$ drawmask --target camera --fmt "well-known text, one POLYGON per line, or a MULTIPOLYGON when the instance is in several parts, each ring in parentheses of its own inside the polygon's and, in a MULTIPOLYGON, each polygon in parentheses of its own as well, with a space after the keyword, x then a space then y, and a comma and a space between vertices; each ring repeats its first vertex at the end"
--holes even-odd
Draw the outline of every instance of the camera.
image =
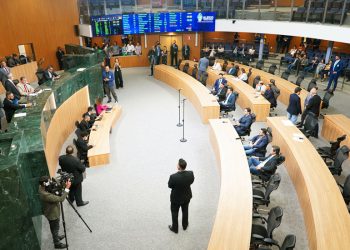
POLYGON ((69 179, 72 183, 74 179, 74 175, 71 173, 69 173, 62 171, 60 168, 57 173, 58 175, 58 177, 50 179, 49 178, 47 182, 44 182, 45 190, 50 193, 54 194, 58 196, 61 196, 63 191, 65 187, 65 184, 69 179))

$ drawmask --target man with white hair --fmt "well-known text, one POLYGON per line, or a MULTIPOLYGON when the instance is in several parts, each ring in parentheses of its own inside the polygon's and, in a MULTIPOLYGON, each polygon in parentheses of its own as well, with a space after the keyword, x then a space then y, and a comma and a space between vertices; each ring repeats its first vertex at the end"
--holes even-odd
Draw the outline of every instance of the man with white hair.
MULTIPOLYGON (((298 123, 298 127, 302 127, 304 124, 305 119, 307 115, 311 113, 315 115, 316 119, 318 117, 320 113, 321 98, 318 94, 317 96, 317 87, 315 87, 311 89, 309 94, 310 96, 308 101, 301 116, 301 121, 299 125, 298 123)), ((309 97, 305 98, 308 99, 308 98, 309 97)))
POLYGON ((15 83, 14 82, 14 78, 12 73, 10 73, 8 74, 8 78, 5 82, 5 86, 4 86, 6 90, 6 91, 14 93, 13 94, 15 99, 18 100, 21 98, 21 95, 15 83))

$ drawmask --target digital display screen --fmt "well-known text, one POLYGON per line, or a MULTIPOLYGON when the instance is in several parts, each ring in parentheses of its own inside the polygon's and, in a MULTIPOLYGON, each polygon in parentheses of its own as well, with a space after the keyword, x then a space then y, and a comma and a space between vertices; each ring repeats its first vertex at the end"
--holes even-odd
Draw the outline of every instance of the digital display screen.
POLYGON ((105 36, 118 35, 122 34, 123 30, 122 23, 122 15, 108 15, 104 16, 92 16, 91 19, 91 24, 93 36, 96 37, 105 36))
POLYGON ((169 13, 155 13, 133 14, 126 14, 122 15, 123 30, 123 34, 127 35, 132 34, 154 33, 173 32, 186 32, 215 31, 215 12, 171 12, 169 13))

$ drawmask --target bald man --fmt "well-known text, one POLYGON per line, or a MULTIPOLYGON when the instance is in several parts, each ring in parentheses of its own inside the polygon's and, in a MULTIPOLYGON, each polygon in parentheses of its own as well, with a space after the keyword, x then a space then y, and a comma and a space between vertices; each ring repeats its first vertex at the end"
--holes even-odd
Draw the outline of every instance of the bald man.
POLYGON ((311 95, 307 97, 305 101, 306 104, 303 112, 301 117, 301 121, 299 125, 298 123, 298 127, 302 127, 304 124, 305 119, 308 113, 313 113, 317 119, 320 113, 321 98, 317 93, 317 87, 315 87, 311 89, 309 95, 311 95))

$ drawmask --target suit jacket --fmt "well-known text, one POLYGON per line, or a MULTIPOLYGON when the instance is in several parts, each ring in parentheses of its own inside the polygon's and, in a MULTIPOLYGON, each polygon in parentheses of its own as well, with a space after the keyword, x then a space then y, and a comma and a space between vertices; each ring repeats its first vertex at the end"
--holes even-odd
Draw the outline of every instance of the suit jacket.
MULTIPOLYGON (((271 158, 271 159, 267 161, 263 167, 261 169, 262 172, 267 175, 272 175, 275 171, 279 162, 279 160, 278 162, 279 156, 276 155, 271 158)), ((261 157, 258 159, 262 162, 264 161, 271 156, 271 154, 266 157, 261 157)))
POLYGON ((292 115, 297 115, 301 114, 301 104, 300 97, 295 93, 294 93, 290 95, 289 104, 287 110, 287 112, 291 114, 292 115))
POLYGON ((223 105, 224 105, 231 108, 235 110, 236 95, 233 93, 231 93, 230 96, 226 96, 225 101, 224 99, 223 105), (227 99, 227 103, 225 105, 225 103, 227 99))
POLYGON ((264 97, 270 102, 273 107, 275 107, 277 103, 276 104, 276 100, 272 89, 268 89, 270 90, 266 90, 264 93, 264 97))
POLYGON ((315 113, 316 117, 318 117, 320 113, 320 109, 321 101, 322 101, 319 95, 316 95, 312 97, 309 101, 307 105, 305 110, 309 112, 315 113))
POLYGON ((43 76, 45 81, 53 80, 53 77, 57 77, 58 75, 54 72, 51 73, 51 77, 49 72, 50 71, 46 70, 45 69, 44 74, 43 76))
POLYGON ((231 67, 228 71, 228 75, 229 74, 234 76, 236 72, 236 68, 235 67, 231 67))
POLYGON ((170 197, 170 201, 173 203, 178 204, 182 204, 189 201, 192 197, 191 185, 194 181, 194 176, 192 171, 180 171, 176 173, 171 175, 168 182, 168 187, 172 189, 170 197))
POLYGON ((157 58, 161 57, 162 52, 161 54, 162 51, 160 47, 161 46, 158 46, 155 48, 156 52, 156 57, 159 57, 157 58))
POLYGON ((202 57, 199 61, 198 68, 200 71, 206 71, 209 65, 209 61, 206 57, 202 57))
POLYGON ((77 140, 77 149, 78 147, 80 151, 84 156, 88 156, 87 155, 88 150, 92 148, 93 147, 92 145, 88 145, 88 143, 87 142, 83 140, 83 138, 79 136, 77 140))
POLYGON ((333 62, 330 68, 330 74, 333 74, 333 72, 337 72, 336 73, 337 78, 339 76, 341 72, 344 67, 342 60, 341 62, 340 60, 334 68, 335 62, 333 62))
POLYGON ((96 118, 96 114, 95 113, 91 114, 90 115, 87 111, 86 113, 84 113, 82 117, 84 118, 85 115, 89 115, 90 117, 90 123, 89 121, 90 127, 94 124, 96 118))
POLYGON ((72 173, 74 175, 74 179, 72 183, 72 184, 76 185, 82 182, 83 180, 83 172, 85 172, 85 167, 80 161, 80 160, 72 155, 63 155, 59 157, 59 164, 61 167, 62 171, 64 171, 68 173, 72 173))
MULTIPOLYGON (((265 150, 269 142, 268 139, 268 138, 266 135, 262 137, 261 138, 256 145, 253 145, 253 148, 257 149, 261 149, 265 148, 265 150)), ((257 135, 253 137, 252 140, 251 140, 253 144, 260 138, 260 135, 257 135)))
POLYGON ((44 187, 40 186, 39 187, 39 194, 42 204, 43 212, 45 216, 48 220, 55 220, 59 218, 60 218, 60 202, 64 201, 68 194, 69 193, 65 191, 64 190, 62 195, 60 196, 55 195, 46 191, 44 187))
POLYGON ((190 54, 190 48, 187 44, 187 46, 183 46, 182 51, 182 53, 183 57, 191 55, 190 54))
POLYGON ((83 131, 90 132, 91 126, 92 125, 84 120, 82 120, 79 125, 79 128, 83 131))
POLYGON ((218 99, 219 97, 219 102, 222 101, 224 101, 226 97, 227 89, 227 88, 225 85, 223 88, 219 88, 217 94, 218 99))
POLYGON ((239 124, 238 128, 244 131, 245 131, 250 127, 252 123, 252 119, 251 115, 245 115, 243 116, 239 119, 240 126, 239 124))
POLYGON ((178 53, 178 46, 179 45, 175 44, 176 45, 172 44, 170 50, 171 55, 174 55, 178 53))
POLYGON ((220 79, 219 77, 215 82, 214 87, 216 93, 217 93, 221 82, 222 83, 225 85, 227 84, 227 80, 224 78, 220 79))
POLYGON ((4 69, 6 68, 0 68, 0 80, 3 84, 3 86, 5 86, 5 82, 8 78, 8 74, 11 72, 9 67, 6 67, 7 70, 4 69))
POLYGON ((11 101, 6 98, 5 98, 3 102, 3 104, 7 120, 8 123, 10 123, 14 114, 16 111, 16 110, 24 108, 25 106, 17 104, 15 104, 11 101))
POLYGON ((19 91, 14 83, 9 79, 8 78, 5 82, 5 87, 6 91, 9 91, 13 93, 15 98, 19 100, 21 97, 20 91, 19 91))

